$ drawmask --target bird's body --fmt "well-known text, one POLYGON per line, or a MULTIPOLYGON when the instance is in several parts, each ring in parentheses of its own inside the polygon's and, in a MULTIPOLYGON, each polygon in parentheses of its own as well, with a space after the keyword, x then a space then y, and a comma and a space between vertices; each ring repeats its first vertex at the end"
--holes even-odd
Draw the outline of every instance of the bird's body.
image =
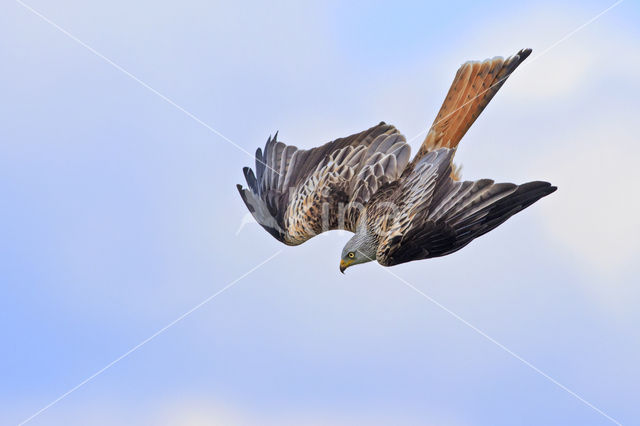
POLYGON ((529 54, 531 50, 524 50, 507 59, 496 58, 482 62, 467 62, 458 71, 441 109, 417 155, 410 161, 410 147, 403 136, 394 127, 383 122, 367 130, 309 150, 301 150, 277 141, 277 136, 268 140, 263 153, 259 148, 256 153, 256 171, 244 168, 248 189, 238 186, 241 196, 256 220, 275 238, 288 245, 297 245, 322 232, 335 229, 345 229, 355 233, 343 250, 340 269, 374 260, 387 267, 410 261, 446 255, 458 250, 479 236, 493 229, 510 217, 556 189, 547 182, 531 182, 521 185, 509 183, 495 183, 491 180, 460 181, 452 162, 456 147, 462 137, 511 73, 529 54))

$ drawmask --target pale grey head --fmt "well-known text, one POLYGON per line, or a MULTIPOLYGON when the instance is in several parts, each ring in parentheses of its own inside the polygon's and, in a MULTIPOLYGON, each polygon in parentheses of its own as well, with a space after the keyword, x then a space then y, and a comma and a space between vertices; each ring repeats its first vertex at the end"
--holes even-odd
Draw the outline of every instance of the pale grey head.
POLYGON ((349 267, 353 265, 369 262, 376 259, 377 243, 375 235, 369 233, 366 226, 358 226, 356 232, 350 240, 345 245, 342 251, 340 263, 340 271, 343 273, 349 267))

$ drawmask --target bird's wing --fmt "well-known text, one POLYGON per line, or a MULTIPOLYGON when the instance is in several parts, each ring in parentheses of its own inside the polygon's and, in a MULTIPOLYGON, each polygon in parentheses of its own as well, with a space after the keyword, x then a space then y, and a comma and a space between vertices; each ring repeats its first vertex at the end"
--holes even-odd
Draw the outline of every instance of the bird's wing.
POLYGON ((467 131, 514 70, 530 55, 532 49, 523 49, 516 54, 506 59, 499 57, 482 61, 470 61, 463 64, 458 70, 439 112, 414 160, 416 162, 428 153, 439 148, 455 148, 467 131))
MULTIPOLYGON (((376 258, 382 265, 389 266, 416 260, 447 255, 460 249, 476 238, 494 229, 515 214, 529 206, 541 198, 557 190, 547 182, 531 182, 520 185, 509 183, 496 183, 488 179, 473 181, 453 181, 450 176, 453 150, 442 148, 430 153, 418 162, 413 169, 407 168, 406 178, 399 180, 396 189, 387 199, 387 205, 397 205, 393 220, 387 220, 388 226, 382 230, 382 234, 376 258)), ((378 212, 378 214, 391 214, 387 207, 387 212, 378 212)))
POLYGON ((243 168, 248 188, 238 185, 239 192, 248 208, 258 222, 275 238, 288 245, 297 245, 322 232, 334 229, 346 229, 354 232, 357 219, 363 207, 381 185, 396 180, 402 173, 410 158, 410 148, 405 139, 394 126, 381 123, 365 131, 327 143, 319 147, 308 150, 302 150, 270 138, 263 151, 258 149, 256 153, 256 172, 249 168, 243 168))

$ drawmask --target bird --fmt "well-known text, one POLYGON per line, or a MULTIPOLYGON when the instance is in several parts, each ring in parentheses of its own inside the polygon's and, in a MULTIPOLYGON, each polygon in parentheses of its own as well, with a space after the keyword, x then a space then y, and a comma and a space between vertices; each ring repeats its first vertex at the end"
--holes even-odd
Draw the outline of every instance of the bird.
POLYGON ((255 155, 255 171, 247 166, 242 169, 248 187, 238 184, 237 188, 246 206, 258 223, 277 240, 289 246, 298 245, 325 231, 341 229, 354 233, 342 250, 339 269, 342 274, 348 267, 373 261, 387 267, 412 261, 444 256, 456 252, 480 236, 494 229, 515 214, 555 191, 557 187, 543 181, 533 181, 518 185, 513 183, 497 183, 490 179, 467 181, 461 179, 460 170, 453 162, 457 146, 464 135, 512 73, 531 54, 531 49, 523 49, 506 59, 496 57, 482 61, 468 61, 460 66, 438 113, 416 155, 411 159, 411 148, 406 139, 394 126, 382 122, 362 132, 334 140, 312 149, 301 149, 278 140, 278 132, 269 137, 263 150, 258 148, 255 155))

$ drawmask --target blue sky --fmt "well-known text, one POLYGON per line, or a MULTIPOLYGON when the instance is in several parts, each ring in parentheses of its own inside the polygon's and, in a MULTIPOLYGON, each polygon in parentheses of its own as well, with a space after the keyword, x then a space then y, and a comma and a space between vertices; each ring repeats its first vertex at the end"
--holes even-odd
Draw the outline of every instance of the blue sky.
MULTIPOLYGON (((252 158, 83 47, 16 2, 6 2, 0 15, 0 109, 0 277, 0 423, 20 422, 270 256, 283 250, 271 261, 31 421, 33 425, 368 424, 495 425, 532 424, 612 424, 607 419, 373 263, 338 273, 338 260, 347 234, 332 231, 296 248, 284 247, 252 222, 237 232, 247 211, 234 189, 252 158)), ((639 146, 636 130, 640 82, 640 7, 627 0, 568 38, 563 39, 613 2, 446 2, 259 3, 165 2, 47 2, 36 0, 26 3, 251 153, 278 129, 283 141, 307 148, 369 127, 382 120, 396 125, 411 140, 414 153, 441 103, 458 66, 466 60, 508 55, 528 46, 535 52, 515 73, 462 141, 457 156, 466 179, 489 177, 501 181, 549 180, 560 187, 555 193, 453 256, 394 267, 391 271, 624 425, 640 423, 639 313, 640 203, 637 196, 639 146)))

